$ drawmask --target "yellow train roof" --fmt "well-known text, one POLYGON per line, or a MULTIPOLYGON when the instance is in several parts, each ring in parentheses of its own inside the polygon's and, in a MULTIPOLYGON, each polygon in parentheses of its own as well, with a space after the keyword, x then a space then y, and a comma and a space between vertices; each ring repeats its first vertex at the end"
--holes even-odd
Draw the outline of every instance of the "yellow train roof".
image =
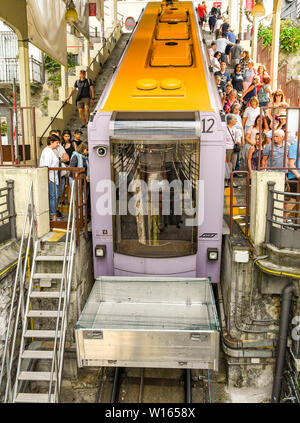
POLYGON ((194 15, 192 2, 174 2, 172 6, 163 6, 158 2, 148 3, 112 86, 101 111, 185 111, 189 110, 210 111, 212 107, 206 81, 206 77, 197 32, 197 22, 194 15))

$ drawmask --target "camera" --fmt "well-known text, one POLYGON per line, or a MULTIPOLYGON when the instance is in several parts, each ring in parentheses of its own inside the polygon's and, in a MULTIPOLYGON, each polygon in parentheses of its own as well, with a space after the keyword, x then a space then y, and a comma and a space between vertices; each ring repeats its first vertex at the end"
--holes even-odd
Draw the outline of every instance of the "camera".
POLYGON ((107 147, 105 146, 99 146, 97 149, 97 153, 99 157, 103 157, 106 156, 107 152, 107 147))

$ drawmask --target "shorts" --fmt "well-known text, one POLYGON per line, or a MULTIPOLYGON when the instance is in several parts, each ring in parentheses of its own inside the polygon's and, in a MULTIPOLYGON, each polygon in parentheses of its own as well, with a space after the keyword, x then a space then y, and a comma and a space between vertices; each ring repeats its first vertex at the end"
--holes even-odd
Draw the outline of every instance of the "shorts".
POLYGON ((90 98, 88 97, 84 97, 77 101, 77 105, 78 109, 83 109, 85 106, 86 105, 90 106, 90 98))
MULTIPOLYGON (((295 194, 297 193, 298 181, 295 179, 289 179, 290 193, 295 193, 295 194), (293 180, 294 182, 294 183, 292 182, 293 180)), ((289 198, 292 198, 298 200, 296 199, 300 200, 300 197, 295 195, 290 195, 289 198)))

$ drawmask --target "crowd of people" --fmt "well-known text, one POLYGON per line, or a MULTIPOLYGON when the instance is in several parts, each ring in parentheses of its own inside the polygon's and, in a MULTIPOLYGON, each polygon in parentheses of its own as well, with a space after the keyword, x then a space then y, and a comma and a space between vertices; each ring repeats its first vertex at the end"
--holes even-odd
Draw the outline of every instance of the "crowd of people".
MULTIPOLYGON (((216 8, 212 8, 207 16, 210 33, 214 36, 208 51, 223 109, 226 115, 227 130, 226 141, 226 173, 225 186, 229 186, 230 169, 235 170, 248 170, 251 179, 253 170, 274 168, 286 172, 286 190, 291 192, 291 201, 296 201, 296 196, 293 197, 292 193, 297 192, 297 181, 300 181, 300 171, 295 169, 300 167, 300 158, 297 164, 297 132, 287 131, 286 125, 287 109, 290 105, 286 102, 284 93, 281 89, 271 90, 271 78, 263 64, 255 63, 248 51, 244 50, 229 24, 216 8)), ((234 187, 238 186, 234 181, 234 187)))
POLYGON ((62 214, 58 209, 58 204, 64 204, 65 198, 68 194, 68 190, 74 178, 74 168, 84 168, 86 177, 87 186, 86 193, 87 191, 88 210, 89 208, 89 171, 88 142, 81 139, 82 133, 81 129, 74 130, 73 138, 70 130, 67 129, 62 132, 59 130, 51 130, 47 140, 47 145, 43 150, 40 159, 40 167, 60 168, 56 170, 49 170, 49 192, 50 220, 55 221, 62 218, 62 214), (67 170, 71 167, 73 170, 67 170))

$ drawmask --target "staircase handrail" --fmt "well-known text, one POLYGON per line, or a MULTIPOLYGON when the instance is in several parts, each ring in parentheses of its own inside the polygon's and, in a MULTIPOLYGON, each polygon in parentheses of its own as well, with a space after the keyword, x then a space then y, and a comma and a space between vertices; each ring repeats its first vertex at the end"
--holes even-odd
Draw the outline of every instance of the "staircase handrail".
POLYGON ((54 388, 54 397, 58 403, 58 396, 59 398, 63 366, 63 355, 65 339, 66 326, 68 315, 69 292, 72 280, 72 268, 68 265, 66 270, 67 257, 71 263, 75 250, 74 246, 75 242, 75 198, 74 194, 75 188, 75 180, 72 184, 69 210, 66 236, 61 281, 59 297, 58 303, 57 318, 55 333, 52 362, 50 374, 50 379, 48 395, 48 402, 51 402, 52 389, 53 383, 53 374, 56 374, 56 381, 54 388), (57 349, 59 327, 60 325, 60 337, 59 348, 57 349), (61 308, 63 289, 65 294, 63 304, 63 311, 61 308), (69 243, 69 236, 70 238, 70 246, 69 243), (62 310, 62 316, 60 316, 62 310))
POLYGON ((44 136, 52 124, 56 119, 58 115, 63 108, 67 103, 67 101, 64 101, 62 105, 60 107, 55 115, 51 120, 47 127, 44 131, 40 137, 40 146, 44 145, 43 144, 42 140, 44 136))
POLYGON ((30 250, 31 239, 35 240, 35 218, 33 198, 33 183, 31 180, 26 203, 24 221, 21 238, 16 273, 14 283, 9 316, 6 334, 5 343, 2 361, 0 377, 0 389, 3 381, 5 364, 6 364, 6 373, 7 377, 4 402, 7 402, 9 396, 9 401, 12 401, 11 376, 11 372, 15 354, 15 349, 20 312, 22 310, 22 317, 24 317, 24 309, 21 310, 21 304, 24 308, 24 286, 26 278, 26 271, 27 269, 30 250), (23 260, 22 255, 25 242, 26 230, 28 223, 28 216, 29 218, 29 228, 27 240, 26 251, 24 259, 24 267, 22 270, 22 262, 23 260), (17 290, 18 285, 19 287, 19 293, 18 304, 16 314, 14 312, 17 290), (10 340, 10 332, 13 319, 15 315, 15 326, 13 335, 10 340), (11 351, 9 352, 10 343, 12 343, 11 351))

